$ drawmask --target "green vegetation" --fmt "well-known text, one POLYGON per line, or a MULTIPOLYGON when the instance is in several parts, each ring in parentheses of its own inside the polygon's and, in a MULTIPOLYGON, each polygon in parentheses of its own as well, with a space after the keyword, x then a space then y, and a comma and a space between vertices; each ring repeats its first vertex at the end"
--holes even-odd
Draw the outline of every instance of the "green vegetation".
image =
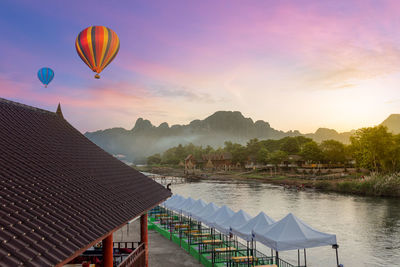
POLYGON ((296 155, 300 156, 302 160, 308 163, 345 164, 354 159, 357 167, 364 168, 374 172, 383 173, 389 173, 400 172, 400 134, 395 135, 387 131, 387 128, 383 126, 372 127, 359 129, 350 139, 352 144, 346 145, 334 140, 325 140, 319 144, 309 138, 301 136, 291 137, 287 137, 277 140, 266 140, 250 139, 245 146, 231 141, 226 141, 223 148, 214 149, 210 146, 203 147, 190 144, 184 146, 180 145, 171 148, 160 154, 156 154, 147 158, 147 164, 160 164, 177 165, 185 159, 190 153, 196 159, 200 159, 205 155, 213 153, 229 153, 233 164, 239 163, 243 164, 249 161, 256 163, 277 165, 290 160, 290 155, 296 155))
POLYGON ((181 162, 183 162, 188 155, 192 155, 196 158, 201 158, 203 155, 215 152, 216 150, 210 146, 203 147, 201 146, 197 146, 190 144, 184 146, 180 145, 171 148, 167 150, 162 154, 155 154, 147 158, 147 164, 152 165, 177 165, 181 162))
POLYGON ((394 135, 388 132, 386 127, 382 126, 363 128, 359 130, 350 138, 351 142, 349 149, 356 161, 358 166, 365 168, 377 173, 394 173, 400 171, 400 135, 394 135))
POLYGON ((277 177, 272 177, 266 172, 251 172, 231 174, 245 178, 262 179, 272 182, 277 182, 285 184, 292 184, 303 185, 323 190, 377 196, 400 196, 400 134, 391 134, 384 125, 360 129, 351 136, 351 145, 346 145, 334 140, 326 140, 319 144, 311 139, 302 136, 292 137, 287 137, 277 140, 264 140, 250 139, 245 146, 227 141, 224 147, 215 149, 210 146, 204 147, 191 144, 184 146, 180 145, 169 149, 162 154, 156 154, 147 158, 148 164, 156 166, 176 166, 190 154, 196 159, 200 159, 205 155, 212 153, 230 153, 232 164, 241 163, 241 167, 247 162, 262 164, 271 164, 276 166, 300 160, 305 163, 322 163, 328 166, 347 166, 351 164, 357 168, 357 173, 362 168, 369 170, 371 175, 365 177, 353 173, 345 178, 337 176, 333 179, 320 175, 322 171, 310 169, 295 170, 295 175, 291 178, 279 172, 277 177), (320 176, 317 180, 303 178, 312 175, 320 176), (300 157, 293 157, 295 155, 300 157))
POLYGON ((318 144, 311 139, 301 136, 295 137, 287 137, 277 140, 266 140, 250 139, 245 146, 230 141, 226 141, 223 148, 214 149, 210 146, 205 147, 189 144, 184 146, 180 145, 167 150, 162 154, 155 154, 147 158, 147 163, 150 165, 164 164, 169 165, 178 164, 184 160, 190 153, 196 159, 202 159, 202 156, 213 153, 229 153, 233 164, 239 163, 243 166, 246 162, 251 161, 254 163, 267 164, 272 164, 277 165, 283 162, 296 161, 289 159, 291 155, 297 155, 301 156, 303 160, 309 163, 346 163, 349 157, 348 150, 344 144, 334 140, 328 140, 318 144))
MULTIPOLYGON (((352 193, 371 196, 389 196, 396 197, 400 196, 400 175, 396 173, 397 174, 378 174, 374 173, 369 176, 363 179, 357 179, 345 181, 341 181, 337 183, 331 183, 327 185, 324 189, 334 191, 346 193, 352 193)), ((316 188, 320 188, 317 185, 316 188)))

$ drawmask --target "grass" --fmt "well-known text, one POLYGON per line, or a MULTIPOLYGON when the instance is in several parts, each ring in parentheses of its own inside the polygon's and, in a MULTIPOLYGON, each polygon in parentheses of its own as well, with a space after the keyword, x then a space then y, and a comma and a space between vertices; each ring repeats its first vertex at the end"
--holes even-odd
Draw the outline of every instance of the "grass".
POLYGON ((332 191, 336 192, 372 196, 379 196, 400 197, 400 173, 388 174, 373 174, 363 179, 357 177, 357 173, 344 179, 324 179, 312 181, 312 180, 295 177, 280 176, 270 177, 269 173, 261 172, 253 172, 242 176, 247 178, 258 179, 264 179, 276 183, 280 183, 294 185, 303 185, 325 191, 332 191))
POLYGON ((337 188, 339 192, 352 193, 375 196, 385 196, 400 197, 400 173, 395 173, 393 174, 373 174, 370 176, 363 179, 348 181, 344 181, 337 184, 337 188))

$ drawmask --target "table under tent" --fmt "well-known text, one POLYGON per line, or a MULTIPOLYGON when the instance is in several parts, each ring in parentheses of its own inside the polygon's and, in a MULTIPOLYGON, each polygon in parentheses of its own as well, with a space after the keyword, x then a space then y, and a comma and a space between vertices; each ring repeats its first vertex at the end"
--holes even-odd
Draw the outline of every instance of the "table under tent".
POLYGON ((200 199, 185 198, 179 195, 174 195, 169 199, 149 212, 149 228, 153 229, 182 247, 205 266, 236 266, 307 267, 306 249, 321 246, 331 246, 336 249, 336 261, 339 266, 337 250, 336 235, 323 233, 314 229, 290 213, 279 221, 275 221, 262 211, 253 218, 243 210, 236 212, 226 206, 219 207, 213 203, 207 203, 200 199), (279 251, 298 250, 298 264, 291 264, 279 257, 279 251), (264 253, 257 249, 257 241, 271 250, 264 253))

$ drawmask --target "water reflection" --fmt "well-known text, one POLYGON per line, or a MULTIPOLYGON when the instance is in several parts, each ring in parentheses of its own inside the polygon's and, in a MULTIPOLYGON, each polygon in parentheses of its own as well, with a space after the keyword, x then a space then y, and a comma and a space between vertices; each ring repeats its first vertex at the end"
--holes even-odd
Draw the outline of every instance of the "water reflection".
MULTIPOLYGON (((312 191, 300 191, 288 190, 281 187, 252 181, 247 182, 241 181, 213 181, 205 180, 199 182, 174 185, 172 192, 197 199, 201 198, 207 202, 211 201, 219 205, 227 205, 236 211, 242 209, 254 216, 263 211, 276 220, 283 218, 287 213, 291 212, 315 228, 324 232, 336 234, 340 246, 339 253, 342 263, 346 266, 398 266, 400 259, 400 203, 395 199, 362 197, 312 191)), ((309 266, 335 266, 335 257, 334 250, 329 247, 307 249, 307 262, 309 266)), ((297 262, 297 251, 280 253, 284 257, 290 259, 293 263, 297 262)), ((264 251, 269 253, 269 249, 258 245, 264 251)))

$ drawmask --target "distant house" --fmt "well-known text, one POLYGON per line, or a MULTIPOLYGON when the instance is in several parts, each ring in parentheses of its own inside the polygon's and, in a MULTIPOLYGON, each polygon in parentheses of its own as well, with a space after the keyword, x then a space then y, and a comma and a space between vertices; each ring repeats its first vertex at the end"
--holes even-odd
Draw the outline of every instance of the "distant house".
POLYGON ((253 155, 249 155, 245 164, 245 168, 248 169, 254 169, 254 170, 259 168, 263 166, 262 164, 258 164, 256 160, 256 157, 253 155))
POLYGON ((62 266, 72 261, 79 264, 79 258, 92 259, 106 267, 117 266, 147 266, 148 245, 147 240, 147 212, 172 194, 162 186, 118 160, 90 141, 64 119, 60 105, 55 113, 0 98, 0 241, 0 266, 62 266), (120 247, 119 243, 113 242, 113 233, 135 218, 140 218, 141 226, 141 239, 139 244, 118 252, 117 258, 115 247, 120 247), (83 253, 99 242, 103 245, 96 250, 97 256, 92 258, 83 253))
POLYGON ((307 162, 299 155, 288 155, 287 160, 283 162, 283 164, 289 167, 300 167, 307 162))
POLYGON ((211 160, 212 159, 208 159, 206 164, 205 164, 204 168, 207 169, 211 170, 214 169, 215 166, 214 165, 211 160))
POLYGON ((226 153, 214 153, 206 154, 202 156, 203 161, 207 163, 205 165, 204 167, 209 169, 218 170, 228 170, 232 169, 235 166, 237 166, 232 163, 232 157, 231 153, 230 153, 224 152, 226 153))
POLYGON ((189 154, 185 159, 184 166, 185 170, 184 171, 185 173, 194 172, 194 171, 196 167, 196 160, 192 154, 189 154))

